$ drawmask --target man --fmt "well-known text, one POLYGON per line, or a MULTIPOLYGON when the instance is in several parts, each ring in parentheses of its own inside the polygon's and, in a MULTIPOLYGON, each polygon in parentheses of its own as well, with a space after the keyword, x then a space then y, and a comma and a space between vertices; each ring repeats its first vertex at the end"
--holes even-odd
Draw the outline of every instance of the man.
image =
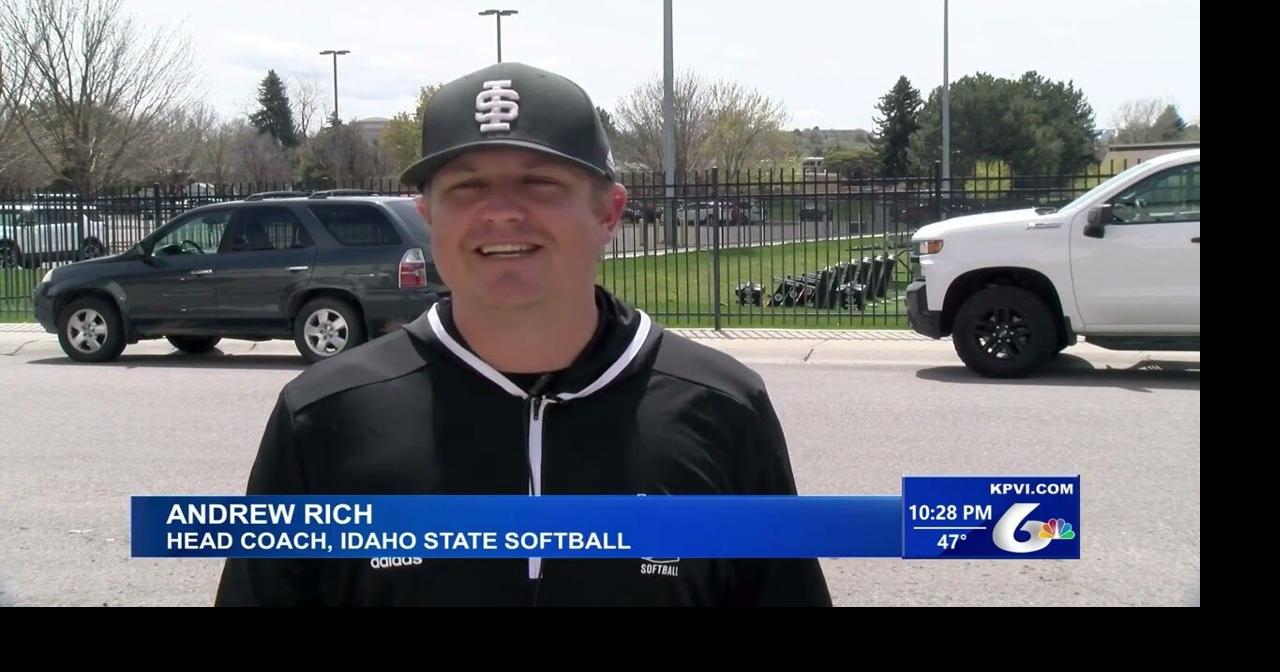
MULTIPOLYGON (((760 377, 730 357, 669 333, 594 284, 600 253, 614 233, 626 203, 626 189, 614 181, 613 163, 603 127, 586 92, 564 77, 523 65, 503 62, 451 82, 433 95, 423 119, 423 156, 401 179, 422 193, 417 207, 431 228, 433 261, 453 294, 400 331, 313 367, 283 389, 249 479, 248 494, 795 494, 795 486, 783 434, 760 377)), ((318 604, 351 605, 830 605, 829 594, 817 560, 642 559, 530 560, 228 560, 216 600, 219 605, 318 604)))

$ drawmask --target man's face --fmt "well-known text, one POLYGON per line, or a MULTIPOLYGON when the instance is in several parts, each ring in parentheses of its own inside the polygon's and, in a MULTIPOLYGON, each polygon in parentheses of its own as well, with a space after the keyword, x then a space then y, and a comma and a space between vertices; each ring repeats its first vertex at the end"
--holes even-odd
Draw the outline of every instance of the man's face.
POLYGON ((545 154, 516 148, 470 151, 436 171, 418 206, 431 229, 433 256, 442 277, 457 298, 491 309, 522 309, 579 296, 594 284, 599 254, 611 239, 626 201, 626 190, 619 185, 603 186, 585 170, 545 154))

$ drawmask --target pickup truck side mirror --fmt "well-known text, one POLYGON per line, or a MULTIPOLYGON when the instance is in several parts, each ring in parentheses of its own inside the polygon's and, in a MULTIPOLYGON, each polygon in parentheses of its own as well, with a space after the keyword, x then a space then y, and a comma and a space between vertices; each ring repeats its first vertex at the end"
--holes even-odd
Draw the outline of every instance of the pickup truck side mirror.
POLYGON ((1111 204, 1105 204, 1090 210, 1087 215, 1088 223, 1085 227, 1083 232, 1085 236, 1095 238, 1103 238, 1105 234, 1105 227, 1114 221, 1114 216, 1111 204))

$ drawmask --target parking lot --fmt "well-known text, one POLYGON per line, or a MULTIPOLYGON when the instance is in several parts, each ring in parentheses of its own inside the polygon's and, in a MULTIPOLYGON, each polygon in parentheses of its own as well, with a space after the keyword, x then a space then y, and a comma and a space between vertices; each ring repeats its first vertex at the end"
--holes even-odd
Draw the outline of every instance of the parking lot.
MULTIPOLYGON (((834 600, 841 605, 1198 605, 1200 597, 1200 380, 1199 354, 1111 353, 1084 344, 1068 350, 1035 379, 998 382, 977 378, 959 365, 949 343, 920 340, 907 333, 755 332, 727 337, 696 331, 709 344, 740 357, 764 376, 786 432, 802 494, 899 494, 902 474, 1080 474, 1082 484, 1081 561, 924 561, 829 559, 823 561, 834 600)), ((241 492, 263 427, 278 390, 305 366, 290 342, 224 342, 215 354, 196 357, 177 354, 163 341, 134 345, 113 365, 72 364, 49 334, 0 332, 0 605, 210 605, 221 561, 130 559, 129 555, 129 496, 147 494, 237 494, 241 492)))

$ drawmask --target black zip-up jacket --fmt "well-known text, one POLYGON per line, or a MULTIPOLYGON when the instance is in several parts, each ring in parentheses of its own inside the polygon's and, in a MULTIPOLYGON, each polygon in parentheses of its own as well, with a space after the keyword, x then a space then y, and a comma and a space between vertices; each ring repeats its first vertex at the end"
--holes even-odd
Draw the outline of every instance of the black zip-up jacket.
MULTIPOLYGON (((510 494, 789 495, 797 492, 783 434, 760 376, 730 357, 663 330, 646 316, 597 288, 600 319, 592 340, 569 369, 543 376, 503 376, 470 352, 453 325, 447 300, 397 332, 312 367, 284 388, 264 435, 248 484, 247 494, 510 494)), ((829 593, 817 559, 385 559, 227 560, 215 602, 219 605, 411 605, 504 606, 625 605, 830 606, 829 593)))

